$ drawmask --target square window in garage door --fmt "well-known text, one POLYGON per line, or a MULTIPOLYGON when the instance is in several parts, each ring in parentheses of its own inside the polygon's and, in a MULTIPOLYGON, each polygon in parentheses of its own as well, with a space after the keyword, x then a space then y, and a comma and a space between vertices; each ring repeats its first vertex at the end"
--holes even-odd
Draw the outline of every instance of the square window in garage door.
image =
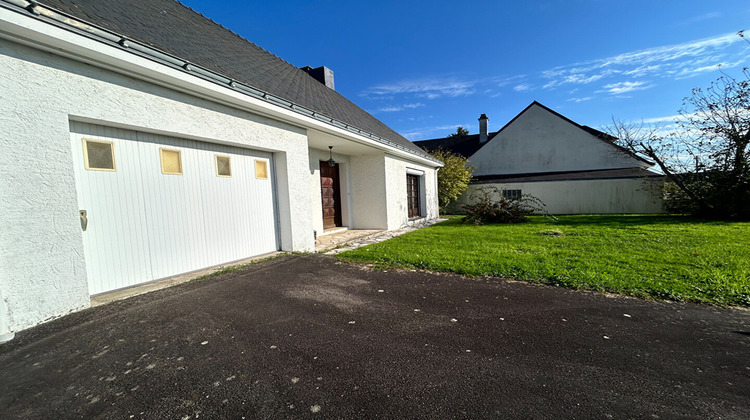
POLYGON ((172 150, 168 149, 160 148, 161 164, 163 174, 174 174, 183 175, 183 170, 181 160, 181 152, 177 150, 172 150))
POLYGON ((87 170, 110 171, 116 171, 116 164, 114 152, 114 142, 88 139, 84 138, 83 140, 84 165, 87 170))
POLYGON ((225 156, 215 155, 216 165, 216 172, 217 176, 222 177, 232 177, 231 168, 230 156, 225 156))
POLYGON ((259 179, 269 179, 268 172, 268 162, 264 160, 257 160, 256 158, 255 163, 255 168, 256 178, 259 179))

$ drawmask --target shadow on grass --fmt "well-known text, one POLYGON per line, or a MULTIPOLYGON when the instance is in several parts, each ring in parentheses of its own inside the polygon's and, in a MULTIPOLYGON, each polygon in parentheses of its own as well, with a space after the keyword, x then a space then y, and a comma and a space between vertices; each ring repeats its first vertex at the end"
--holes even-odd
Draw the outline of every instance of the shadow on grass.
MULTIPOLYGON (((654 215, 607 215, 603 214, 599 215, 565 215, 555 216, 557 219, 541 216, 531 216, 529 221, 533 224, 547 224, 555 226, 566 226, 570 227, 583 226, 614 227, 656 225, 697 224, 726 225, 727 222, 702 220, 686 216, 654 215)), ((462 223, 461 216, 454 216, 447 221, 439 224, 445 226, 472 226, 472 223, 462 223)), ((489 223, 484 226, 490 226, 495 225, 500 226, 509 224, 498 223, 498 224, 489 223)))
POLYGON ((580 226, 593 225, 601 227, 616 227, 633 226, 656 225, 698 224, 703 225, 723 226, 732 222, 700 219, 687 216, 661 215, 577 215, 573 216, 558 216, 558 220, 544 219, 539 218, 534 220, 544 220, 551 224, 562 226, 580 226))
POLYGON ((556 219, 543 216, 531 216, 528 223, 513 224, 497 223, 490 223, 478 226, 462 222, 462 216, 454 216, 445 221, 429 228, 444 229, 458 229, 474 227, 487 228, 517 225, 538 225, 553 228, 605 228, 630 230, 652 226, 675 226, 679 225, 701 227, 717 226, 715 227, 727 226, 737 223, 733 221, 698 219, 694 217, 675 215, 664 215, 614 214, 610 215, 604 214, 593 214, 591 215, 567 215, 555 216, 556 219))

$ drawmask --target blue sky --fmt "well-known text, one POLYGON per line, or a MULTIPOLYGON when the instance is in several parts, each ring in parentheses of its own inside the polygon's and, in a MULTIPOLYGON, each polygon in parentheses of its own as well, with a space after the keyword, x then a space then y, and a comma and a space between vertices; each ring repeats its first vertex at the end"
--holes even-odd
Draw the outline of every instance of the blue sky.
POLYGON ((693 87, 706 87, 723 72, 740 77, 743 66, 750 66, 750 44, 735 35, 739 30, 750 29, 750 3, 746 0, 691 0, 669 1, 652 0, 464 1, 286 1, 186 0, 182 2, 297 67, 326 65, 335 72, 336 90, 409 139, 416 140, 448 136, 460 124, 476 134, 479 114, 486 113, 490 119, 490 131, 496 131, 535 100, 582 124, 600 128, 611 122, 612 116, 625 121, 669 121, 693 87))

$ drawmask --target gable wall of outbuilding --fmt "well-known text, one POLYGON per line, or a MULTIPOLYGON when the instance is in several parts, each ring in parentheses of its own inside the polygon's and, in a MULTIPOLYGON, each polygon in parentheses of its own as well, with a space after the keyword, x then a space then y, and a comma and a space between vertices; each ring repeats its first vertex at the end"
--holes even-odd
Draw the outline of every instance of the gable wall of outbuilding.
POLYGON ((475 176, 505 174, 514 174, 548 172, 579 171, 641 167, 649 167, 646 163, 629 155, 612 145, 599 139, 568 121, 538 105, 533 105, 470 157, 471 163, 476 166, 475 176))

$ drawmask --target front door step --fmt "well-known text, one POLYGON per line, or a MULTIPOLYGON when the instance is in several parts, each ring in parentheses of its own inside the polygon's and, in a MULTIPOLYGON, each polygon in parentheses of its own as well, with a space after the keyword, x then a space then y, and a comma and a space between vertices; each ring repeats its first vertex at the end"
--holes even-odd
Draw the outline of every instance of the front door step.
POLYGON ((327 250, 358 240, 383 232, 382 230, 348 230, 344 228, 336 231, 329 234, 328 231, 323 235, 318 236, 316 243, 316 252, 327 250))
POLYGON ((325 229, 322 233, 318 234, 319 237, 322 236, 330 235, 339 233, 344 232, 348 230, 348 227, 337 227, 335 228, 325 229))

